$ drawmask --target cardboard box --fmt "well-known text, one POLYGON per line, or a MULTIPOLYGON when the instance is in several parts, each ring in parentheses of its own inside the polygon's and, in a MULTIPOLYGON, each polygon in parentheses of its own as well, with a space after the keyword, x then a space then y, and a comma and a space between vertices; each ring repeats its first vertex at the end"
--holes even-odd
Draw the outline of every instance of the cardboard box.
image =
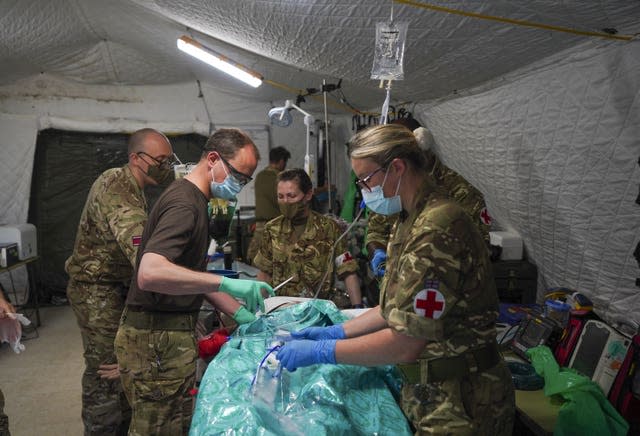
POLYGON ((18 247, 16 243, 0 243, 0 267, 5 268, 14 265, 19 262, 18 247))

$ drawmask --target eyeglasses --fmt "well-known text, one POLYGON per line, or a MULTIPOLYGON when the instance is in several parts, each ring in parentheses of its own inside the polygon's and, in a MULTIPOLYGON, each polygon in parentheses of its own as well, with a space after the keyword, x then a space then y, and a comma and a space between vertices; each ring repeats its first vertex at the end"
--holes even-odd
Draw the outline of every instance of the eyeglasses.
POLYGON ((246 174, 239 171, 234 167, 224 158, 218 153, 218 155, 222 161, 229 169, 233 177, 238 181, 241 186, 244 186, 253 180, 252 177, 246 174))
POLYGON ((139 155, 143 155, 151 158, 153 162, 155 162, 160 169, 168 169, 172 167, 180 162, 174 154, 172 154, 168 157, 162 160, 159 160, 145 152, 141 151, 136 153, 139 155))
POLYGON ((362 189, 367 189, 367 191, 371 192, 371 187, 368 186, 367 182, 376 174, 381 171, 385 169, 384 167, 379 167, 364 177, 360 179, 355 179, 355 184, 362 189))

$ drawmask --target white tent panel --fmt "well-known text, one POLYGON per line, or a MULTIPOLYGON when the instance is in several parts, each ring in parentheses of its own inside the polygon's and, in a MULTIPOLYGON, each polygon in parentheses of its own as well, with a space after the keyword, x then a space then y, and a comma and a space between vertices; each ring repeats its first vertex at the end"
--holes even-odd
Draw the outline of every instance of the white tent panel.
POLYGON ((595 47, 588 45, 569 50, 513 75, 464 97, 438 104, 420 105, 418 111, 435 136, 438 153, 448 165, 461 173, 484 193, 491 214, 503 228, 516 230, 523 238, 528 256, 539 268, 539 297, 546 287, 565 286, 578 290, 591 297, 600 314, 610 318, 640 312, 640 296, 634 282, 640 274, 632 253, 640 237, 640 208, 635 202, 640 182, 639 152, 640 144, 640 46, 635 44, 622 47, 595 47))

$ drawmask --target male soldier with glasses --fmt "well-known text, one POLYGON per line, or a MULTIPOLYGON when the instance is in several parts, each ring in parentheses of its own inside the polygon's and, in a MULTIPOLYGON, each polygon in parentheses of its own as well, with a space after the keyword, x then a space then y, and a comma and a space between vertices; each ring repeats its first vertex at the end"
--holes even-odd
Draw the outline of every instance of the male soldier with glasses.
POLYGON ((219 129, 209 138, 198 163, 187 176, 172 183, 155 203, 143 232, 134 274, 115 341, 115 346, 123 387, 132 408, 132 417, 128 435, 168 434, 172 435, 188 434, 191 420, 193 401, 190 391, 194 386, 197 354, 195 335, 195 325, 202 302, 206 298, 214 307, 231 316, 240 324, 255 320, 253 313, 259 307, 265 312, 261 288, 274 295, 272 288, 264 282, 229 278, 206 272, 206 254, 209 243, 207 205, 211 198, 234 199, 251 179, 259 158, 258 150, 252 140, 242 131, 235 129, 219 129), (241 306, 233 297, 242 299, 247 307, 241 306))
POLYGON ((133 132, 128 142, 128 163, 122 167, 109 169, 102 173, 93 184, 87 198, 78 226, 73 253, 66 262, 65 268, 69 276, 67 295, 81 331, 84 349, 85 369, 82 379, 82 416, 86 435, 105 435, 126 434, 131 413, 119 380, 114 350, 114 341, 136 259, 137 249, 147 217, 147 204, 144 193, 144 186, 166 184, 173 178, 172 163, 174 156, 171 144, 165 135, 154 129, 146 128, 133 132))

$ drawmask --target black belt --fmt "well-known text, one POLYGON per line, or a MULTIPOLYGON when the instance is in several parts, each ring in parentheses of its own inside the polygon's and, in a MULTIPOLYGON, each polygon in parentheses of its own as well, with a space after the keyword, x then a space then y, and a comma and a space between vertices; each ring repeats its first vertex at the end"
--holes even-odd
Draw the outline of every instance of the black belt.
POLYGON ((195 331, 195 327, 198 317, 198 312, 157 312, 147 311, 129 306, 126 306, 122 315, 121 322, 126 325, 139 329, 158 330, 191 331, 195 331))
POLYGON ((397 367, 402 373, 407 383, 412 384, 424 384, 434 382, 438 382, 463 377, 471 373, 481 372, 491 368, 498 364, 501 359, 497 345, 495 342, 488 345, 468 351, 457 356, 427 360, 419 360, 418 362, 410 364, 398 364, 397 367))

